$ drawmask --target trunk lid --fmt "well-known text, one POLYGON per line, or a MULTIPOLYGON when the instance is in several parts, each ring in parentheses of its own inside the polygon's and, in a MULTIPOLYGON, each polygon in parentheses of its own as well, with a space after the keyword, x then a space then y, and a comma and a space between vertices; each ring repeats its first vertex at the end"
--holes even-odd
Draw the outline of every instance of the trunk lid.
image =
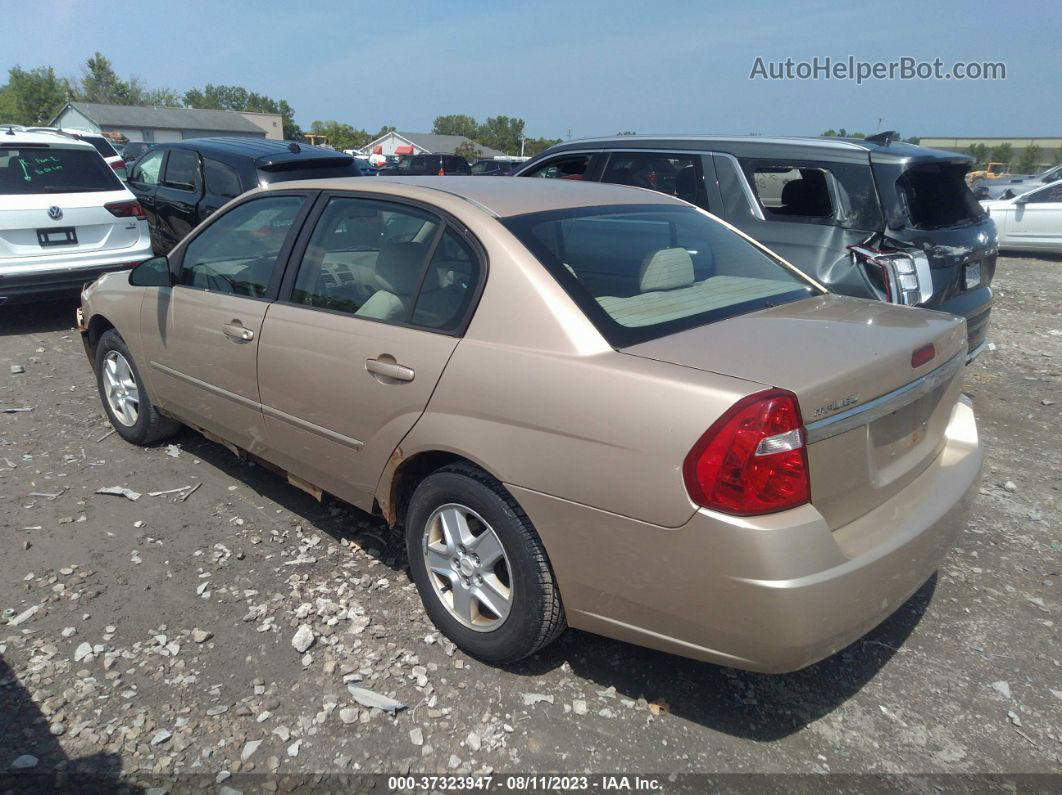
POLYGON ((11 202, 0 203, 0 264, 5 259, 18 259, 53 256, 71 253, 89 253, 128 248, 138 243, 140 238, 138 220, 134 217, 117 217, 103 206, 108 203, 133 201, 133 196, 123 189, 109 192, 89 192, 22 195, 17 197, 17 209, 6 209, 3 205, 11 202), (72 230, 75 242, 65 240, 62 230, 72 230), (60 216, 54 219, 48 212, 53 207, 58 208, 60 216))
POLYGON ((824 295, 733 318, 625 348, 624 353, 718 373, 792 391, 797 396, 807 430, 812 502, 834 530, 883 503, 915 478, 939 454, 949 416, 958 398, 966 346, 965 321, 953 315, 833 295, 824 295), (911 354, 929 344, 934 345, 934 358, 913 368, 911 354), (753 352, 749 341, 759 342, 753 352))

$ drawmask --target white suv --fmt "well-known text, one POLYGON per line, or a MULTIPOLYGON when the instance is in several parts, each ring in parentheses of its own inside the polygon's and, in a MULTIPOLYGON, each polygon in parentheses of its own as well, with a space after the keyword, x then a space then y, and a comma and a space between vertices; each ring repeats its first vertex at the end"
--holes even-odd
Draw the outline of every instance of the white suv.
POLYGON ((109 271, 130 268, 152 256, 148 226, 141 205, 92 145, 59 133, 22 131, 13 126, 0 128, 0 304, 20 300, 43 300, 77 294, 82 285, 109 271))

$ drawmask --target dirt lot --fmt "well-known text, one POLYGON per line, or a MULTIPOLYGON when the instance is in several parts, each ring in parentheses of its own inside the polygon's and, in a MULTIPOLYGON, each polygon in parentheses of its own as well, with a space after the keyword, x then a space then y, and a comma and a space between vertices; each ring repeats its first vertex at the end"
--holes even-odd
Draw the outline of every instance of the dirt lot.
POLYGON ((882 626, 835 657, 791 676, 763 676, 702 664, 571 631, 543 653, 507 671, 481 665, 446 643, 423 615, 400 549, 379 521, 335 502, 318 502, 190 431, 170 445, 138 450, 108 432, 69 305, 0 310, 0 409, 33 408, 0 416, 0 532, 4 557, 0 601, 0 774, 21 757, 26 770, 81 769, 202 774, 220 782, 235 772, 439 771, 988 772, 1062 773, 1062 647, 1059 634, 1062 557, 1062 435, 1062 260, 1006 257, 999 265, 991 350, 966 372, 988 457, 980 498, 961 538, 934 579, 882 626), (358 704, 347 688, 352 684, 394 696, 408 707, 394 716, 358 704), (292 647, 293 635, 306 624, 315 638, 305 655, 292 647), (119 485, 143 494, 137 501, 95 492, 119 485))

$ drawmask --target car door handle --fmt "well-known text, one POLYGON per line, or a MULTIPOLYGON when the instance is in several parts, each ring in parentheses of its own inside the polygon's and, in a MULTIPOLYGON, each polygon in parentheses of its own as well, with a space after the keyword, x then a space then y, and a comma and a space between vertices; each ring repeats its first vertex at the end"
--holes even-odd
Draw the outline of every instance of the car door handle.
POLYGON ((393 360, 383 359, 375 359, 371 358, 366 360, 366 368, 368 372, 388 378, 406 382, 413 381, 415 373, 413 369, 399 364, 393 360))
POLYGON ((230 337, 240 341, 251 341, 254 337, 254 331, 245 328, 238 320, 223 326, 223 332, 230 337))

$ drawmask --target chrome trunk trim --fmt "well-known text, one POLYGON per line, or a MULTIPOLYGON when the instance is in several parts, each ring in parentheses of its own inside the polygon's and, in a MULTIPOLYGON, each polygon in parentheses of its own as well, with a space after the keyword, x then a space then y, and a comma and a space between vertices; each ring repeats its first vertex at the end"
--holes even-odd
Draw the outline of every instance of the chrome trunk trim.
POLYGON ((819 421, 806 425, 807 443, 812 444, 869 424, 875 420, 893 413, 909 405, 948 381, 966 364, 966 353, 960 353, 944 364, 910 383, 861 405, 819 421))

